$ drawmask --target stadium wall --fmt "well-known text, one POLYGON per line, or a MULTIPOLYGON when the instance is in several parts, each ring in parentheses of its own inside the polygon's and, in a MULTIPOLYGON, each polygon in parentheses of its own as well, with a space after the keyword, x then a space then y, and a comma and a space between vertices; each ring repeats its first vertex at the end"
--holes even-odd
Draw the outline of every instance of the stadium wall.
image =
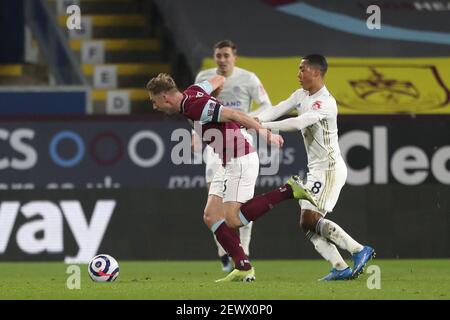
MULTIPOLYGON (((0 256, 2 261, 43 260, 63 260, 69 263, 84 262, 97 253, 109 253, 121 260, 174 260, 211 259, 215 257, 216 250, 211 233, 203 224, 202 217, 206 193, 203 189, 168 190, 154 189, 96 190, 2 191, 1 211, 0 256)), ((343 189, 340 200, 333 213, 329 214, 329 218, 337 222, 359 241, 374 246, 380 258, 449 258, 450 226, 448 215, 450 206, 447 187, 434 185, 407 188, 397 185, 363 187, 347 186, 343 189), (436 202, 434 206, 429 206, 430 200, 436 202)), ((299 227, 299 208, 295 201, 289 201, 282 204, 255 223, 252 236, 251 255, 253 259, 294 259, 319 258, 299 227)), ((257 194, 269 189, 257 188, 257 194)))

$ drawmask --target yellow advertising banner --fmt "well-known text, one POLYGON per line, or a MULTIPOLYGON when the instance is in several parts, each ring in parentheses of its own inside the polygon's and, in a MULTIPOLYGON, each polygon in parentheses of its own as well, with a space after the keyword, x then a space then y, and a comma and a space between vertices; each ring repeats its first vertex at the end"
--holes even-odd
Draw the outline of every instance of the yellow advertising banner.
MULTIPOLYGON (((450 114, 450 57, 412 58, 338 58, 328 57, 329 68, 325 78, 326 85, 337 101, 340 114, 450 114)), ((290 94, 300 86, 297 76, 300 58, 296 57, 280 58, 261 58, 239 57, 237 61, 238 66, 253 72, 260 78, 274 105, 290 96, 290 94)), ((215 67, 213 59, 204 59, 203 69, 215 67)))

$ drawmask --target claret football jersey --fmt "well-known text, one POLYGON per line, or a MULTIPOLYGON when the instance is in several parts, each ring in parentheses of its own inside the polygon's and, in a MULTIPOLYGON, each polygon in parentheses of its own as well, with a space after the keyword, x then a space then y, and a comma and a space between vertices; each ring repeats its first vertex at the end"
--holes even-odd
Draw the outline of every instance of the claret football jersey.
POLYGON ((255 151, 242 134, 240 124, 233 122, 220 122, 220 115, 221 111, 224 106, 215 98, 210 95, 212 88, 211 84, 207 80, 200 83, 192 85, 183 92, 184 97, 182 101, 180 113, 194 122, 198 121, 201 126, 194 126, 194 128, 204 142, 210 145, 221 158, 224 165, 232 158, 240 157, 255 151), (197 128, 200 127, 200 132, 197 128))

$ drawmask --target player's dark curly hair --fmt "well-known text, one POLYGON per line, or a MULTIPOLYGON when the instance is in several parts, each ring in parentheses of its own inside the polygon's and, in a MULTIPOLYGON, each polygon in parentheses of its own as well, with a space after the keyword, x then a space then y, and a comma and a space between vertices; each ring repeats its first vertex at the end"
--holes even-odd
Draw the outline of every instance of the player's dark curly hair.
POLYGON ((302 58, 303 60, 307 60, 309 65, 320 69, 321 75, 323 77, 324 77, 326 73, 328 68, 328 64, 326 58, 323 56, 319 54, 310 54, 303 57, 302 58))

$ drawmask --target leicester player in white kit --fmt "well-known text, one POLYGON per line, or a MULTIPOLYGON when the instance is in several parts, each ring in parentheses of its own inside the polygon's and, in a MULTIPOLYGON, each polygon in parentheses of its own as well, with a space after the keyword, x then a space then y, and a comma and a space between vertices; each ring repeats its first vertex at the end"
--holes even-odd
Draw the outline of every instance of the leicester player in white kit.
MULTIPOLYGON (((223 106, 243 111, 251 116, 256 117, 263 111, 272 106, 271 102, 259 78, 253 73, 241 68, 235 66, 237 55, 237 47, 231 40, 222 40, 215 44, 213 48, 213 58, 218 67, 205 70, 199 72, 194 83, 200 83, 211 78, 216 75, 222 75, 226 79, 218 97, 223 106), (251 113, 252 101, 255 101, 260 107, 251 113)), ((205 150, 205 160, 206 166, 205 175, 208 191, 215 174, 218 170, 223 170, 221 161, 210 146, 207 146, 205 150)), ((245 253, 249 255, 249 249, 251 237, 252 223, 240 228, 240 239, 245 253)), ((214 236, 218 249, 218 254, 222 263, 222 270, 230 273, 233 269, 230 258, 214 236)), ((199 139, 193 131, 193 140, 195 144, 199 139)), ((244 133, 249 141, 252 142, 252 137, 246 133, 244 128, 244 133)), ((193 146, 197 150, 202 149, 198 146, 193 146)))
POLYGON ((371 247, 361 245, 350 236, 338 225, 332 221, 325 218, 326 214, 332 211, 338 199, 341 189, 345 183, 347 175, 347 167, 341 155, 338 140, 337 115, 337 103, 326 87, 323 79, 328 67, 325 57, 314 54, 303 57, 300 64, 298 75, 299 80, 303 88, 295 91, 288 99, 269 109, 258 117, 264 128, 275 129, 282 131, 301 131, 307 154, 309 170, 305 185, 316 197, 317 206, 305 201, 299 201, 301 212, 300 225, 315 248, 323 257, 332 264, 332 271, 320 280, 340 280, 353 279, 359 275, 370 258, 374 256, 374 251, 371 247), (352 269, 347 265, 334 244, 352 254, 354 265, 352 269), (279 121, 269 122, 289 112, 294 109, 298 110, 298 116, 279 121))

